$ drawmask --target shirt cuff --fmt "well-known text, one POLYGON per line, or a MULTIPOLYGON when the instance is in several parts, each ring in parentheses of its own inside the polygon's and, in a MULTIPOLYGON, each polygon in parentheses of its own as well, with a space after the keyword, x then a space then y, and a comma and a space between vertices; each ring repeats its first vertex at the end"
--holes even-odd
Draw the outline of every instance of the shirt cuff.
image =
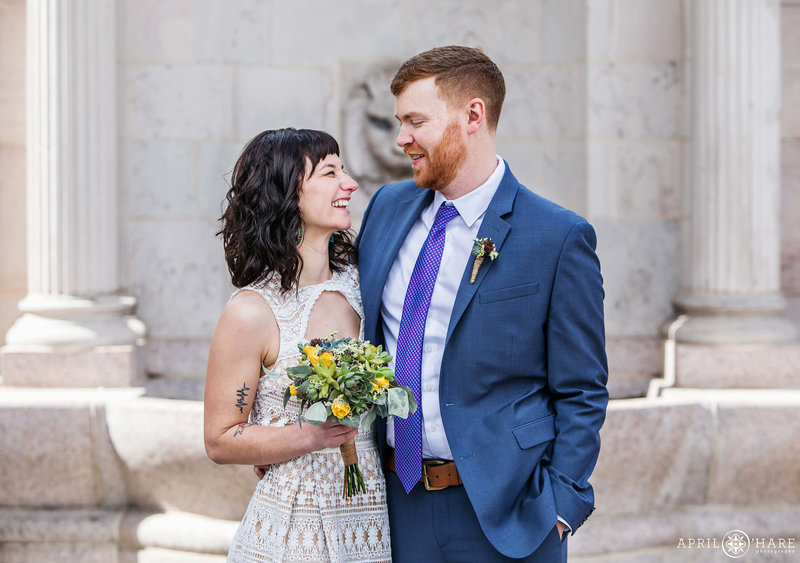
POLYGON ((566 527, 566 531, 567 535, 572 533, 572 529, 571 527, 565 519, 558 515, 557 514, 557 518, 559 522, 563 523, 566 527))

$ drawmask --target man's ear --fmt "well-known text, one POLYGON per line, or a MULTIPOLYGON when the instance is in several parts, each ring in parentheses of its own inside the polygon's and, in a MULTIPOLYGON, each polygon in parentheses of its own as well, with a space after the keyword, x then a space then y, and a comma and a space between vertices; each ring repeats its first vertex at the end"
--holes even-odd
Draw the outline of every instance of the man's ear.
POLYGON ((473 98, 466 104, 467 116, 467 133, 469 134, 476 133, 484 123, 486 118, 485 105, 484 101, 480 98, 473 98))

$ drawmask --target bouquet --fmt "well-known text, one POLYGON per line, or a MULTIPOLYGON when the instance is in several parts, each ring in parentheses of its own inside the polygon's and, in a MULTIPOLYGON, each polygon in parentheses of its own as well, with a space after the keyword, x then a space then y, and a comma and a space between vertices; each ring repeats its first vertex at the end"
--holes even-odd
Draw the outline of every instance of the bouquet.
MULTIPOLYGON (((313 425, 321 425, 330 420, 354 428, 369 428, 377 416, 385 417, 398 416, 404 418, 416 411, 417 405, 411 389, 397 384, 393 371, 386 364, 393 358, 380 347, 375 347, 368 341, 349 338, 333 339, 335 333, 324 339, 315 339, 308 343, 297 344, 302 353, 298 365, 287 368, 287 375, 293 382, 284 392, 284 408, 292 396, 299 400, 298 424, 302 424, 302 419, 313 425)), ((350 497, 365 491, 364 481, 359 468, 354 438, 340 446, 344 467, 343 497, 350 497)))

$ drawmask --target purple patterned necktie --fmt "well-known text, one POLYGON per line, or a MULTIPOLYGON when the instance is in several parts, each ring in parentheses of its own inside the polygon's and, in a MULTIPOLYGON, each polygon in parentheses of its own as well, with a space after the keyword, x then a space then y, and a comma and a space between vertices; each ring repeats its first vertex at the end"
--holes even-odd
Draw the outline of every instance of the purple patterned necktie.
POLYGON ((395 365, 395 371, 398 382, 411 388, 418 404, 418 410, 404 419, 394 417, 395 441, 395 458, 396 472, 408 494, 420 478, 422 469, 421 424, 421 380, 422 346, 427 315, 444 248, 446 225, 459 213, 454 206, 447 206, 443 203, 437 212, 432 226, 418 256, 405 297, 398 337, 395 365))

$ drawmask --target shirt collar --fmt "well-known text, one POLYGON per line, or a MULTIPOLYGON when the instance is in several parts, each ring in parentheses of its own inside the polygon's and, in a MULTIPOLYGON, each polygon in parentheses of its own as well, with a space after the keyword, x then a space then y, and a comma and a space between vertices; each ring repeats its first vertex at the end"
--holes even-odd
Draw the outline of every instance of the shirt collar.
POLYGON ((474 190, 454 200, 447 200, 440 191, 435 192, 433 201, 426 209, 421 218, 426 227, 430 228, 437 212, 442 203, 449 202, 456 207, 460 217, 468 227, 472 227, 475 222, 483 216, 499 186, 505 172, 505 163, 500 156, 496 154, 497 165, 494 171, 483 184, 474 190))

